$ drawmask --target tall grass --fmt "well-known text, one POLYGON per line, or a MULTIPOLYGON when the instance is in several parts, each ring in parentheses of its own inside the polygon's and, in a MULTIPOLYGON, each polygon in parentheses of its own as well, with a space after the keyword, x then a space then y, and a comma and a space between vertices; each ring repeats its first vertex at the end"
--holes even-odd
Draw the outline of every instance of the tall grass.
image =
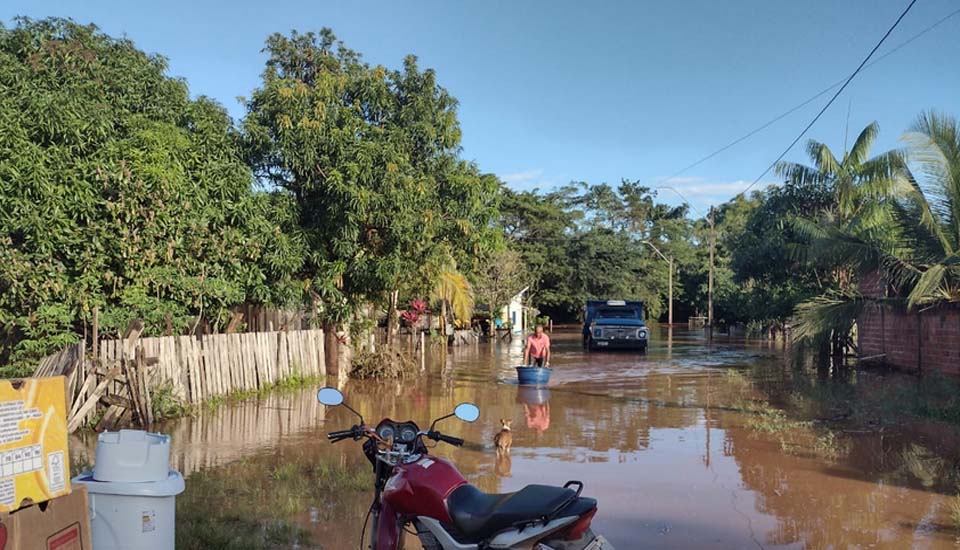
MULTIPOLYGON (((187 481, 187 489, 177 500, 176 547, 180 550, 245 550, 299 547, 323 541, 310 541, 309 533, 295 519, 307 509, 315 507, 320 515, 329 514, 330 507, 316 504, 368 489, 371 473, 366 465, 346 466, 322 460, 316 461, 304 456, 267 457, 242 461, 220 468, 192 474, 187 481)), ((331 516, 320 520, 333 521, 331 516)))

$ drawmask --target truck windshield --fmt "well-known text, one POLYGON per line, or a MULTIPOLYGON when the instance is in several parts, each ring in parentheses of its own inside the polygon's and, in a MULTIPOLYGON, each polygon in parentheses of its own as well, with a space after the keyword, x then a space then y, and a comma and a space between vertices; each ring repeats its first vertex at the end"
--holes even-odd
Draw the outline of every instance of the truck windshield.
POLYGON ((608 319, 638 319, 638 314, 635 309, 627 308, 619 308, 617 309, 600 309, 597 313, 597 318, 608 319))

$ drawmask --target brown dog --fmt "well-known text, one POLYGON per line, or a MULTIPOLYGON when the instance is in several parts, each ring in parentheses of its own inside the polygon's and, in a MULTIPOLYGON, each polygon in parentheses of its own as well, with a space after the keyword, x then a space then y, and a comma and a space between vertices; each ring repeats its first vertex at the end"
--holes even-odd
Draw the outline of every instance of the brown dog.
POLYGON ((500 421, 502 426, 500 431, 494 436, 494 444, 498 455, 503 454, 509 454, 512 443, 512 434, 511 429, 512 419, 501 419, 500 421))

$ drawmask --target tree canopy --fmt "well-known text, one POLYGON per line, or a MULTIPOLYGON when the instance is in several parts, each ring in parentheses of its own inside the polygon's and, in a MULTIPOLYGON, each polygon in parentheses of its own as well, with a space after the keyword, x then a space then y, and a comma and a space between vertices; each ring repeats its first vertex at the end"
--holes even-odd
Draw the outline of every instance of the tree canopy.
POLYGON ((246 301, 283 301, 292 295, 288 273, 299 263, 299 254, 292 253, 295 241, 280 229, 283 200, 252 192, 252 176, 244 161, 237 132, 223 108, 207 98, 190 99, 185 82, 166 75, 166 60, 141 52, 128 40, 108 37, 94 28, 59 19, 18 19, 14 28, 0 28, 0 170, 0 362, 19 362, 79 338, 94 306, 100 306, 103 330, 121 330, 132 317, 145 320, 147 333, 184 330, 196 323, 200 312, 214 323, 222 321, 228 307, 246 301))
POLYGON ((499 182, 458 157, 461 133, 456 114, 456 100, 438 84, 433 70, 420 70, 415 57, 407 56, 400 71, 367 64, 359 54, 338 41, 329 28, 316 33, 273 34, 266 42, 267 61, 262 86, 252 93, 243 127, 247 137, 251 163, 260 179, 287 192, 296 206, 299 229, 309 251, 299 273, 331 320, 342 321, 360 302, 381 300, 384 295, 403 286, 423 296, 435 287, 436 279, 448 271, 448 265, 472 266, 471 259, 496 242, 496 232, 490 223, 495 214, 499 182))
MULTIPOLYGON (((685 207, 675 208, 655 201, 656 193, 632 181, 624 181, 615 188, 606 184, 574 183, 546 193, 504 191, 501 221, 509 245, 518 250, 534 304, 543 312, 561 321, 571 321, 579 318, 586 300, 591 298, 632 299, 644 301, 651 316, 656 318, 666 311, 668 264, 658 257, 647 242, 652 243, 666 254, 674 256, 682 267, 694 257, 685 207)), ((682 301, 685 293, 678 284, 674 292, 675 300, 682 301)))

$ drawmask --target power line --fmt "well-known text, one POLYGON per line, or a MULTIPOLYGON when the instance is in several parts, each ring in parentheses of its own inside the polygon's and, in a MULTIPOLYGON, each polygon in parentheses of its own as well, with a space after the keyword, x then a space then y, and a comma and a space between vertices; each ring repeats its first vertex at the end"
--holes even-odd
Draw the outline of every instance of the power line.
MULTIPOLYGON (((673 173, 669 176, 659 180, 653 184, 654 188, 674 179, 691 169, 709 160, 751 137, 806 106, 844 83, 846 79, 841 79, 807 99, 750 131, 694 162, 673 173)), ((957 9, 922 30, 903 42, 892 48, 863 67, 866 70, 908 45, 960 13, 960 9, 957 9)), ((690 202, 681 194, 684 199, 690 202)))
POLYGON ((819 119, 849 84, 864 67, 873 55, 880 47, 887 38, 894 30, 915 4, 918 0, 912 0, 892 25, 855 70, 850 75, 839 89, 816 115, 778 157, 746 188, 733 197, 742 195, 749 191, 755 185, 773 168, 782 160, 785 156, 803 137, 806 133, 819 119))

